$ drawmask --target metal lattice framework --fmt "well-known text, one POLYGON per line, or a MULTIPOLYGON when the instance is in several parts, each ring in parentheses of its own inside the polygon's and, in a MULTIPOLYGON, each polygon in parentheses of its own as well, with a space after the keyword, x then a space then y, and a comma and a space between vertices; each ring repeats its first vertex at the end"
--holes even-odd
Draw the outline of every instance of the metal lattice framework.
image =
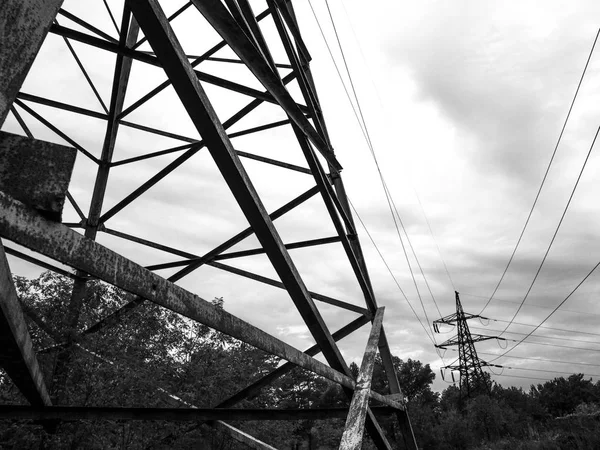
POLYGON ((459 386, 461 399, 470 398, 481 394, 490 393, 490 387, 489 382, 483 372, 482 367, 489 366, 501 367, 486 362, 478 357, 474 343, 492 339, 496 339, 505 340, 496 336, 489 336, 471 333, 467 322, 469 319, 482 318, 484 317, 464 312, 458 292, 455 292, 456 309, 456 313, 444 317, 434 321, 434 330, 439 332, 439 324, 454 325, 457 327, 457 335, 436 346, 438 348, 445 349, 449 346, 457 346, 459 354, 458 364, 452 364, 444 367, 440 370, 448 369, 452 371, 459 371, 460 375, 459 386))
MULTIPOLYGON (((341 167, 332 148, 309 65, 311 57, 302 38, 292 2, 283 0, 266 0, 266 9, 257 16, 248 0, 194 0, 181 4, 167 16, 163 8, 173 8, 172 3, 153 0, 126 0, 115 15, 104 1, 114 29, 101 29, 84 12, 75 14, 60 0, 6 0, 0 7, 0 21, 5 39, 0 48, 0 124, 27 137, 0 131, 0 169, 5 176, 0 182, 0 237, 26 248, 0 245, 0 283, 3 321, 1 365, 33 406, 29 407, 2 407, 1 416, 46 419, 88 418, 198 420, 348 417, 340 448, 360 448, 365 427, 378 448, 391 448, 368 401, 376 400, 397 417, 407 448, 417 448, 382 323, 383 309, 377 305, 340 173, 341 167), (4 252, 74 278, 68 327, 76 330, 87 281, 94 277, 135 295, 132 300, 81 334, 91 334, 112 324, 145 301, 151 301, 288 361, 271 373, 210 409, 194 409, 72 408, 60 406, 60 399, 47 392, 11 278, 4 252), (229 206, 234 205, 248 225, 206 252, 176 248, 178 224, 168 234, 168 242, 137 236, 133 229, 119 229, 121 216, 134 223, 144 194, 169 180, 169 175, 183 167, 197 169, 200 156, 211 160, 223 186, 213 189, 217 198, 228 195, 229 206), (220 310, 182 286, 206 266, 286 291, 316 344, 303 352, 233 314, 220 310), (351 401, 350 410, 233 410, 229 408, 298 365, 343 386, 351 401), (317 249, 329 243, 342 248, 364 299, 363 306, 309 290, 289 250, 304 248, 317 249), (75 92, 55 87, 58 80, 47 80, 47 96, 27 92, 28 82, 37 76, 30 69, 45 41, 64 44, 75 63, 76 75, 87 83, 95 106, 79 106, 75 92), (320 199, 335 235, 284 243, 277 222, 314 197, 320 199), (310 179, 307 190, 269 212, 256 186, 262 183, 268 191, 281 190, 283 185, 252 177, 242 160, 275 167, 310 179), (372 325, 358 378, 354 380, 336 342, 371 321, 372 325), (233 139, 253 137, 261 144, 286 129, 285 144, 277 158, 235 149, 233 139), (87 69, 91 58, 112 60, 113 73, 103 73, 111 96, 107 102, 87 69), (332 334, 315 301, 359 316, 332 334), (275 275, 271 277, 221 262, 240 259, 263 254, 275 275), (383 362, 391 392, 382 395, 369 389, 377 350, 383 362), (175 27, 175 21, 191 15, 186 24, 205 29, 212 39, 195 39, 191 49, 187 32, 175 27), (202 69, 210 62, 243 72, 245 83, 202 69), (125 151, 133 132, 145 134, 144 148, 136 155, 125 151), (141 123, 135 114, 147 106, 156 110, 157 123, 141 123), (143 265, 126 256, 134 244, 148 252, 143 265), (68 126, 87 129, 86 144, 74 137, 68 126), (148 136, 160 143, 177 141, 178 145, 152 150, 148 136), (283 161, 294 151, 303 164, 283 161), (255 242, 254 247, 237 249, 244 242, 255 242), (313 358, 321 352, 326 363, 313 358), (149 167, 159 170, 146 177, 149 167), (73 275, 60 264, 77 270, 73 275), (212 95, 217 87, 226 94, 212 95), (68 217, 62 222, 62 205, 68 217)), ((227 425, 233 436, 258 448, 272 448, 227 425)), ((62 352, 56 371, 69 365, 69 352, 62 352)), ((218 230, 205 230, 195 223, 193 233, 220 235, 218 230)), ((70 336, 67 346, 78 339, 70 336)))

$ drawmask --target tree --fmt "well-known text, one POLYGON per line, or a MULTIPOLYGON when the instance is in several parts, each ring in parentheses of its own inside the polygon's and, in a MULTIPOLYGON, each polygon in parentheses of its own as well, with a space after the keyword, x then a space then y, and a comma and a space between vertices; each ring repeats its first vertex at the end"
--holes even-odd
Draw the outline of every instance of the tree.
POLYGON ((582 373, 570 375, 567 379, 560 377, 536 386, 531 386, 531 395, 539 401, 547 410, 553 416, 564 416, 562 415, 573 413, 578 405, 582 403, 593 403, 599 401, 600 397, 591 379, 586 380, 582 373))
MULTIPOLYGON (((130 295, 102 282, 90 279, 71 349, 73 353, 66 375, 63 403, 67 405, 90 406, 173 407, 187 406, 210 407, 229 396, 276 367, 277 361, 270 355, 149 302, 139 305, 121 321, 100 331, 82 336, 77 335, 131 299, 130 295)), ((171 448, 190 448, 189 439, 202 447, 213 445, 221 435, 198 427, 191 433, 184 433, 190 424, 162 422, 159 428, 151 422, 119 423, 108 421, 61 423, 55 434, 47 435, 41 427, 24 422, 4 421, 0 434, 0 443, 18 448, 44 446, 48 448, 145 448, 152 443, 161 442, 165 436, 176 436, 167 445, 171 448), (179 436, 185 436, 188 442, 182 442, 179 436)), ((63 317, 68 313, 72 280, 47 271, 33 281, 15 276, 15 286, 28 320, 33 341, 47 385, 52 383, 57 353, 65 347, 63 317)), ((25 403, 7 377, 0 377, 0 395, 6 403, 25 403)), ((214 299, 214 308, 223 308, 223 299, 214 299)))

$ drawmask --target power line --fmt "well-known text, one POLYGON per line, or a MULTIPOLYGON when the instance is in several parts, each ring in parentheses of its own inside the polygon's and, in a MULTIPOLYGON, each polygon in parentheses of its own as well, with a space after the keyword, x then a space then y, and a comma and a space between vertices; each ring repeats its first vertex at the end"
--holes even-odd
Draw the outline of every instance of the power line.
POLYGON ((396 285, 402 294, 414 315, 417 319, 430 341, 435 345, 435 341, 429 333, 429 332, 419 317, 411 303, 403 290, 400 285, 383 255, 379 249, 372 236, 358 212, 351 201, 348 199, 350 205, 366 233, 370 240, 393 279, 396 285))
MULTIPOLYGON (((584 343, 600 345, 600 342, 596 342, 578 339, 569 338, 561 337, 547 336, 535 335, 534 337, 542 338, 547 339, 553 339, 557 340, 566 341, 580 342, 584 343)), ((482 330, 490 332, 498 332, 502 330, 497 330, 478 327, 470 327, 471 329, 482 330)), ((528 333, 522 333, 510 331, 509 334, 523 335, 524 337, 528 333)))
POLYGON ((527 218, 514 249, 500 279, 488 301, 479 314, 482 314, 492 300, 504 278, 513 259, 519 246, 530 220, 551 167, 556 154, 567 124, 583 80, 593 53, 596 43, 600 34, 600 28, 596 35, 583 71, 563 125, 549 163, 547 167, 540 186, 535 197, 534 201, 527 218))
MULTIPOLYGON (((418 193, 413 183, 412 187, 419 204, 422 213, 427 225, 429 232, 436 247, 448 278, 454 291, 456 291, 455 286, 436 239, 427 215, 418 193)), ((349 25, 362 58, 367 68, 370 67, 368 63, 357 35, 347 10, 343 1, 340 2, 340 3, 345 13, 347 21, 349 25)), ((379 92, 370 70, 367 70, 371 83, 376 94, 382 111, 383 111, 386 118, 389 117, 385 113, 385 108, 379 92)), ((438 307, 438 312, 441 317, 441 313, 438 307)))
MULTIPOLYGON (((539 328, 557 331, 572 333, 578 334, 582 334, 596 336, 600 336, 600 333, 595 333, 577 330, 572 330, 552 327, 536 325, 528 324, 517 322, 513 322, 514 325, 526 326, 535 328, 539 328)), ((490 320, 498 322, 508 323, 509 321, 497 319, 490 319, 490 320)))
MULTIPOLYGON (((358 110, 357 112, 351 99, 332 52, 311 2, 309 0, 309 4, 327 48, 330 56, 349 100, 366 142, 375 163, 384 191, 392 219, 405 256, 418 297, 427 323, 430 324, 429 318, 411 265, 406 250, 393 210, 392 205, 393 201, 386 184, 373 148, 366 121, 364 117, 352 78, 335 24, 331 11, 327 2, 326 3, 330 18, 347 73, 358 110)), ((410 241, 408 234, 402 223, 404 232, 413 252, 413 254, 418 264, 418 259, 410 241)), ((437 303, 430 288, 430 293, 438 311, 437 303)), ((429 285, 421 268, 421 273, 428 287, 429 285)), ((432 330, 433 341, 435 346, 435 337, 432 330)), ((400 216, 397 210, 395 211, 400 220, 400 216)))
MULTIPOLYGON (((413 282, 427 322, 430 323, 412 266, 398 226, 397 216, 421 273, 429 291, 436 308, 441 315, 438 305, 428 283, 408 234, 405 228, 386 183, 376 156, 368 128, 347 61, 328 1, 325 2, 337 42, 356 103, 360 117, 359 123, 362 121, 366 142, 377 169, 384 192, 397 234, 401 244, 411 275, 413 282)), ((435 342, 435 337, 432 333, 435 342)))
MULTIPOLYGON (((579 314, 590 315, 596 315, 600 316, 600 313, 589 312, 579 311, 561 308, 561 312, 566 312, 579 314)), ((495 297, 495 302, 502 302, 506 303, 519 304, 519 301, 513 301, 505 299, 502 299, 495 297)), ((476 298, 488 299, 488 296, 483 296, 471 294, 463 293, 461 291, 461 295, 476 298)), ((526 306, 544 309, 552 309, 552 306, 546 306, 535 304, 529 304, 526 306)))
MULTIPOLYGON (((562 224, 577 188, 590 156, 595 144, 597 138, 600 131, 600 127, 598 127, 591 145, 585 159, 576 181, 560 219, 549 245, 533 279, 519 307, 504 330, 500 335, 502 335, 510 326, 518 314, 529 295, 539 275, 548 255, 558 233, 562 224)), ((555 311, 559 308, 557 307, 555 311)))
POLYGON ((549 315, 526 336, 518 342, 513 347, 509 349, 501 355, 491 361, 494 361, 504 356, 513 350, 522 343, 528 338, 538 329, 574 294, 577 290, 592 274, 600 265, 599 261, 591 270, 569 294, 549 315))
MULTIPOLYGON (((502 357, 514 359, 529 360, 542 362, 546 362, 562 364, 577 365, 589 366, 600 367, 600 364, 587 363, 583 362, 564 361, 551 359, 539 358, 526 357, 520 356, 504 356, 502 357)), ((483 352, 478 353, 491 356, 497 356, 493 353, 483 352)))

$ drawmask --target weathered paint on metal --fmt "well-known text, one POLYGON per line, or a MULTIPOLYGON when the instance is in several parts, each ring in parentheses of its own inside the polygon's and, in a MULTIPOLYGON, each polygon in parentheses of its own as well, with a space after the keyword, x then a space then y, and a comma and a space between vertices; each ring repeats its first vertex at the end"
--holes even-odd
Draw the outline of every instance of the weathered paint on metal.
POLYGON ((19 303, 2 243, 0 240, 0 364, 27 400, 34 406, 47 406, 51 404, 44 380, 33 348, 30 336, 21 307, 19 303))
POLYGON ((38 210, 52 220, 60 221, 68 187, 76 158, 76 152, 73 148, 0 131, 0 190, 10 195, 20 201, 38 210))
POLYGON ((355 386, 353 379, 308 356, 291 346, 225 311, 214 308, 211 303, 145 269, 137 264, 58 223, 49 221, 21 203, 0 191, 0 235, 28 248, 71 266, 129 292, 139 295, 171 310, 230 335, 277 356, 281 357, 351 389, 355 386))
POLYGON ((17 95, 50 27, 61 5, 64 0, 3 0, 0 10, 0 123, 1 126, 4 122, 11 106, 17 95))
POLYGON ((370 387, 371 387, 372 377, 383 318, 384 310, 384 306, 377 309, 357 379, 357 383, 349 410, 349 412, 339 448, 341 450, 359 450, 362 446, 362 440, 364 432, 364 425, 367 415, 370 387))

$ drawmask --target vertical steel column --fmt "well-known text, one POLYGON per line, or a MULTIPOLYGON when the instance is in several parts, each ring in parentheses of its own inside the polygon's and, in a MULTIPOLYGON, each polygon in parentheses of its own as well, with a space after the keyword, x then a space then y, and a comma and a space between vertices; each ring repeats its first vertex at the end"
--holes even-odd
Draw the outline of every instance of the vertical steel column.
MULTIPOLYGON (((119 126, 118 117, 122 111, 133 60, 118 53, 116 60, 111 96, 111 100, 103 146, 87 220, 85 222, 85 236, 90 239, 95 240, 99 229, 104 225, 99 220, 101 213, 119 126)), ((71 342, 78 323, 83 300, 86 294, 86 273, 79 273, 74 282, 69 308, 69 312, 65 320, 65 326, 67 333, 65 337, 67 344, 59 354, 56 364, 52 389, 52 393, 55 403, 60 403, 61 396, 60 394, 65 384, 71 352, 71 342)), ((122 49, 133 47, 137 41, 139 27, 134 19, 130 22, 131 16, 129 8, 125 7, 123 13, 119 45, 122 49)))

